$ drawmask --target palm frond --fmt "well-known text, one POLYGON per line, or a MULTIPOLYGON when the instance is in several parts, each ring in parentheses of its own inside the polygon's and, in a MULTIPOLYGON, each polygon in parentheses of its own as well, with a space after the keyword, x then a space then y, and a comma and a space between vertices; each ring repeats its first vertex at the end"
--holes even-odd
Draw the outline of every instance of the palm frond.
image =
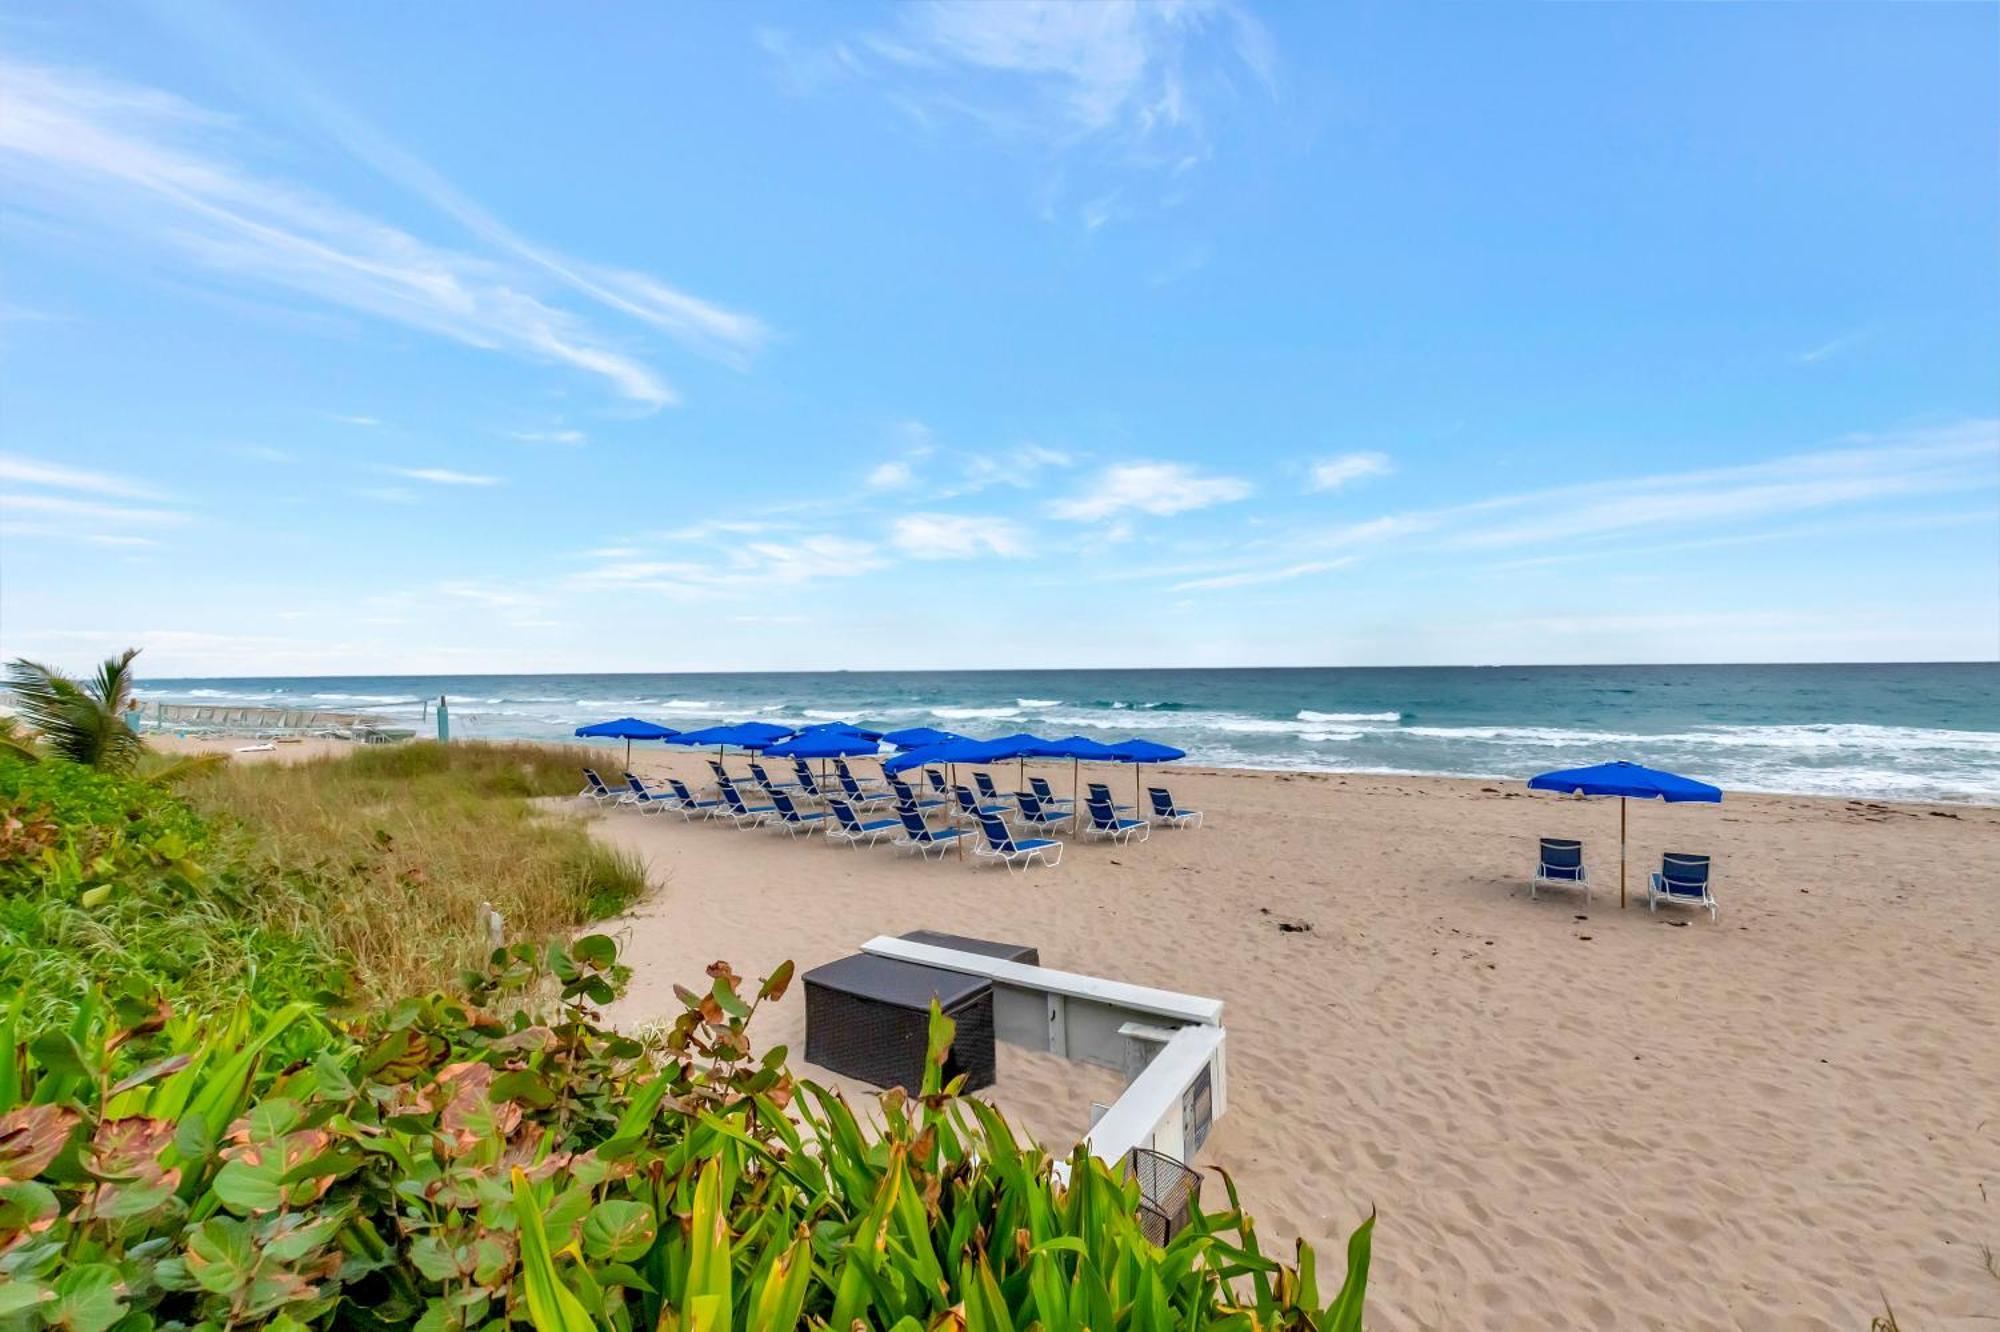
POLYGON ((143 741, 126 723, 122 713, 131 698, 131 663, 139 649, 129 649, 120 656, 106 660, 86 685, 44 664, 18 658, 7 666, 7 683, 16 700, 18 713, 42 736, 47 749, 74 762, 110 771, 130 771, 144 750, 143 741))
POLYGON ((160 786, 172 785, 189 777, 219 769, 228 763, 228 756, 220 753, 200 753, 142 763, 134 773, 139 779, 151 785, 160 786))

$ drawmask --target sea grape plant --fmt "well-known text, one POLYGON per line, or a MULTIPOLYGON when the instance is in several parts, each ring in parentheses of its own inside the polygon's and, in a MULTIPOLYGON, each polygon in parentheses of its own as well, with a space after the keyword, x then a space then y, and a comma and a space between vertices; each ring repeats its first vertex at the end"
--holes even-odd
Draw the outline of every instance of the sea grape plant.
POLYGON ((347 1016, 307 1001, 199 1029, 165 1008, 91 1003, 63 1030, 17 1030, 19 1005, 0 1022, 0 1328, 135 1332, 156 1328, 536 1328, 549 1330, 879 1328, 900 1332, 1190 1328, 1359 1329, 1371 1221, 1355 1232, 1341 1289, 1326 1299, 1306 1245, 1289 1264, 1264 1255, 1228 1181, 1229 1211, 1202 1215, 1163 1248, 1148 1241, 1136 1218, 1137 1186, 1078 1150, 1063 1167, 940 1074, 953 1024, 933 1011, 928 1071, 916 1095, 891 1090, 868 1125, 839 1094, 791 1077, 782 1046, 756 1056, 746 1033, 757 1008, 788 990, 790 963, 753 987, 719 962, 668 1030, 643 1040, 604 1027, 596 1014, 622 976, 611 939, 590 935, 565 946, 500 950, 460 994, 417 997, 370 1016, 347 1016), (558 998, 498 1016, 496 1001, 540 979, 558 998))

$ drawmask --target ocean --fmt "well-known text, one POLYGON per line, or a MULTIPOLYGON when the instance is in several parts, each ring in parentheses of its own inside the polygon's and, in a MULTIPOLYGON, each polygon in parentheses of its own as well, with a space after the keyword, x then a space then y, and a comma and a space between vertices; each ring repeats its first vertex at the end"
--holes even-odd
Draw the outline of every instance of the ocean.
POLYGON ((448 697, 454 737, 562 739, 584 723, 631 714, 682 729, 752 718, 799 726, 837 718, 889 729, 925 724, 981 737, 1022 731, 1112 740, 1138 735, 1187 749, 1192 761, 1221 766, 1522 779, 1539 771, 1623 757, 1739 790, 1912 800, 2000 803, 2000 663, 1946 664, 1264 669, 686 674, 377 676, 149 680, 139 690, 142 701, 365 710, 432 727, 414 701, 448 697))

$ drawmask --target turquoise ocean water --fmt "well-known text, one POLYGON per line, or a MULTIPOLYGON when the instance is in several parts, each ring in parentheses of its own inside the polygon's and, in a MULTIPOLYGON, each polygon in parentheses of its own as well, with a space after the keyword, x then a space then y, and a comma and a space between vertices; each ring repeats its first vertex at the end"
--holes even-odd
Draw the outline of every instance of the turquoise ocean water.
POLYGON ((144 701, 374 710, 413 721, 420 715, 407 701, 446 695, 457 736, 559 738, 584 723, 630 714, 682 728, 755 719, 800 725, 837 718, 892 728, 926 724, 982 737, 1018 731, 1110 739, 1141 735, 1187 749, 1195 761, 1226 766, 1521 778, 1546 769, 1623 757, 1704 778, 1731 789, 1843 796, 2000 803, 2000 663, 1944 664, 1159 670, 849 673, 379 676, 152 680, 141 688, 144 701))

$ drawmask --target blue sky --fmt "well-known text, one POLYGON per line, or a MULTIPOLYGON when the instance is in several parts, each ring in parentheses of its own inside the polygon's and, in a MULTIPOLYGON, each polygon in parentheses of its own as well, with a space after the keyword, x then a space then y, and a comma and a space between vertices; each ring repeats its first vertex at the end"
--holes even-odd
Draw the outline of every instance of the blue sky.
POLYGON ((1386 5, 225 6, 0 7, 0 650, 76 665, 131 642, 157 674, 1992 658, 2000 654, 2000 17, 1995 6, 1386 5))

